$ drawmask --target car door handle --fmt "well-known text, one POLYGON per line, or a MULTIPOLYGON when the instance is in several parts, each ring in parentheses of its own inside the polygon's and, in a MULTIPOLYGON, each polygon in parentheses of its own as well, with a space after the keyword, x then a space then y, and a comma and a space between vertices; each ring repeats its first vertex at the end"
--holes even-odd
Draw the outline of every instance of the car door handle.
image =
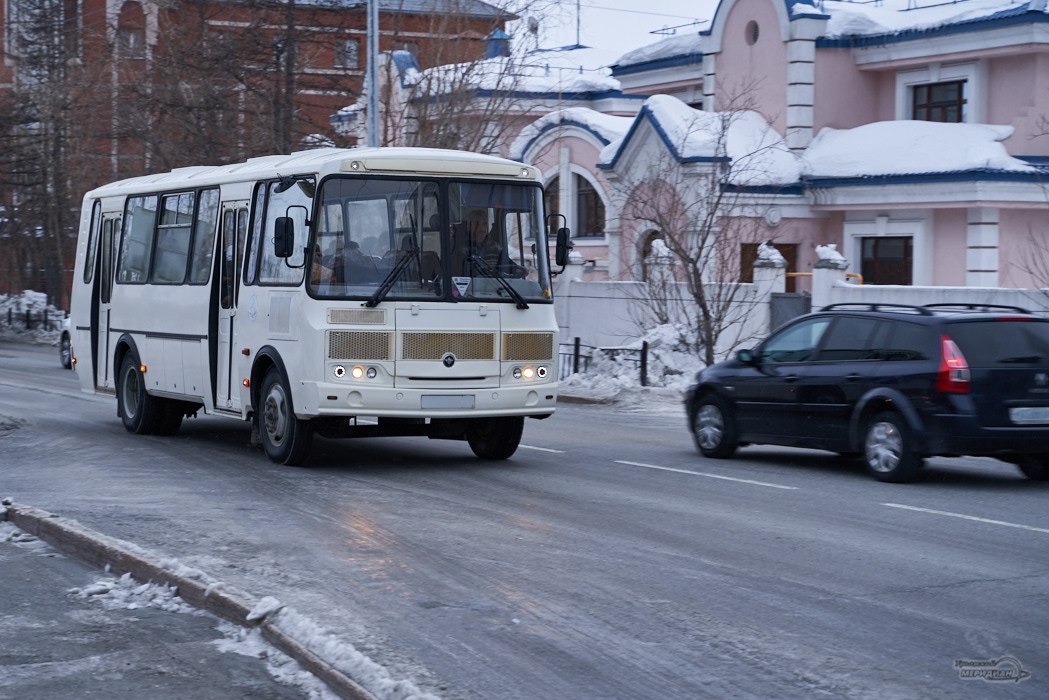
POLYGON ((783 381, 788 382, 796 382, 799 378, 799 376, 795 374, 791 374, 793 375, 787 375, 783 377, 783 381))
POLYGON ((846 376, 845 380, 849 382, 853 382, 862 379, 863 375, 857 373, 853 373, 846 376))

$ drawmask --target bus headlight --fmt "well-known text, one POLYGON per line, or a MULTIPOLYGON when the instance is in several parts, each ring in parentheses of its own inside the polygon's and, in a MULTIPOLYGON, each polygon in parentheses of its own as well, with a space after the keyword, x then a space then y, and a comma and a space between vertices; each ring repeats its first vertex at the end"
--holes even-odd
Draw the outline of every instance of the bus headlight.
POLYGON ((525 367, 523 371, 523 375, 526 380, 529 380, 533 378, 535 374, 535 370, 530 367, 525 367))
POLYGON ((368 367, 366 374, 367 378, 374 379, 377 375, 377 370, 373 367, 368 367))
POLYGON ((363 366, 357 365, 352 368, 351 372, 351 376, 355 379, 360 380, 365 374, 365 370, 363 366))
POLYGON ((541 366, 537 368, 537 376, 540 378, 545 378, 547 375, 547 369, 545 366, 541 366))
POLYGON ((522 375, 522 371, 520 367, 515 367, 514 369, 513 367, 512 375, 514 379, 521 379, 522 375))
POLYGON ((346 372, 345 367, 341 365, 337 365, 334 369, 334 376, 337 378, 342 378, 346 372))

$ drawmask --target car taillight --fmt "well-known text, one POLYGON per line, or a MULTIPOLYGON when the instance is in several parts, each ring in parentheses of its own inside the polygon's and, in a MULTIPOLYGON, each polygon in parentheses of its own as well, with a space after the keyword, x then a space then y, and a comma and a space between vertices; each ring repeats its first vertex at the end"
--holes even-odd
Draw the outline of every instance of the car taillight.
POLYGON ((936 383, 936 390, 944 392, 967 393, 971 390, 971 377, 968 363, 956 343, 949 337, 945 335, 941 337, 941 358, 936 383))

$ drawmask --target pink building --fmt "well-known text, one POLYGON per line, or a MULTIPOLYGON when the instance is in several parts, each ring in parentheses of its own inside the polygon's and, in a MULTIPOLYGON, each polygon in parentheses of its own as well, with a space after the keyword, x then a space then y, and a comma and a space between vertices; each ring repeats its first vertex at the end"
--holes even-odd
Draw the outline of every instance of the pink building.
MULTIPOLYGON (((832 242, 866 283, 974 287, 1049 287, 1049 15, 1044 2, 997 0, 885 0, 865 3, 776 0, 722 0, 706 32, 674 37, 624 55, 611 70, 624 96, 647 97, 634 117, 618 116, 582 100, 532 122, 507 149, 510 156, 539 166, 548 179, 552 208, 567 218, 591 280, 642 278, 653 241, 667 233, 635 213, 638 194, 661 187, 674 189, 685 205, 704 196, 701 183, 713 173, 727 174, 720 184, 736 194, 731 208, 721 215, 753 223, 746 238, 731 241, 740 279, 748 279, 757 243, 769 239, 786 256, 791 270, 808 271, 817 260, 815 246, 832 242), (746 107, 763 116, 767 131, 750 116, 729 131, 708 116, 746 107), (766 155, 750 164, 751 178, 732 177, 733 168, 756 155, 738 145, 758 142, 766 155)), ((807 289, 808 281, 800 277, 796 288, 807 289)))

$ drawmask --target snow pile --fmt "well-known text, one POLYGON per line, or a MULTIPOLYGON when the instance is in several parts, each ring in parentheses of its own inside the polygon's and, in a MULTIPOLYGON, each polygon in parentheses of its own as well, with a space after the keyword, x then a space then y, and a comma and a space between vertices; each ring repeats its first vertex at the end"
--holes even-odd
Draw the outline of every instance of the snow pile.
POLYGON ((662 59, 695 54, 702 54, 699 33, 695 32, 676 36, 672 36, 662 40, 633 50, 620 57, 614 64, 618 67, 641 64, 662 59))
POLYGON ((19 295, 0 295, 0 338, 15 339, 37 343, 58 345, 61 333, 61 325, 65 316, 65 312, 49 304, 45 293, 28 290, 19 295), (33 328, 26 331, 25 322, 27 310, 30 314, 33 328), (46 313, 48 321, 47 327, 42 322, 46 313))
POLYGON ((947 172, 985 169, 1035 173, 1035 168, 1008 154, 1001 142, 1013 134, 1012 126, 896 120, 872 123, 850 129, 822 128, 802 157, 804 174, 814 177, 849 177, 947 172))
POLYGON ((826 260, 836 262, 840 262, 845 260, 844 256, 837 250, 837 244, 824 244, 822 245, 817 245, 815 251, 819 260, 826 260))
MULTIPOLYGON (((1018 10, 1026 6, 1032 6, 1036 9, 1045 9, 1027 0, 968 0, 964 2, 945 2, 941 0, 924 0, 915 8, 915 0, 882 0, 876 3, 837 2, 828 0, 822 4, 822 13, 830 16, 827 26, 826 35, 832 37, 896 34, 905 31, 929 30, 957 23, 979 20, 1012 9, 1018 10)), ((794 5, 793 12, 798 13, 800 6, 794 5)))
POLYGON ((694 376, 704 365, 693 349, 695 342, 695 332, 680 324, 664 324, 646 332, 644 336, 624 348, 595 350, 586 372, 572 374, 560 383, 559 390, 567 395, 579 395, 601 401, 638 404, 647 393, 661 403, 668 403, 677 410, 681 393, 689 384, 694 376), (638 364, 627 357, 637 357, 636 352, 627 354, 623 350, 639 351, 642 343, 648 341, 647 387, 641 387, 638 364), (674 400, 667 402, 667 394, 674 400))
MULTIPOLYGON (((0 542, 7 542, 38 555, 51 557, 60 556, 56 551, 45 542, 32 534, 24 532, 11 523, 0 521, 0 542)), ((7 510, 0 507, 0 515, 7 510)))
POLYGON ((525 151, 533 141, 546 131, 561 125, 579 126, 590 131, 607 144, 625 135, 633 122, 633 118, 608 115, 588 108, 576 107, 553 111, 536 120, 524 128, 510 146, 509 157, 515 160, 522 159, 525 151))
MULTIPOLYGON (((677 98, 665 95, 656 95, 647 99, 637 119, 650 118, 679 159, 727 157, 732 161, 726 181, 739 185, 753 186, 797 183, 801 174, 799 160, 787 147, 783 139, 759 113, 750 110, 734 112, 710 112, 693 109, 677 98)), ((607 145, 600 154, 601 163, 611 163, 624 144, 625 137, 607 145)))
POLYGON ((219 651, 265 660, 268 674, 280 683, 305 690, 308 700, 336 700, 337 696, 330 691, 326 685, 301 667, 295 660, 271 646, 263 637, 259 628, 246 629, 220 619, 216 628, 223 634, 223 638, 212 642, 219 651))
POLYGON ((167 611, 199 615, 207 614, 191 606, 178 597, 176 589, 165 585, 152 583, 138 584, 129 572, 118 578, 105 578, 83 588, 75 588, 68 590, 71 595, 84 599, 95 599, 108 609, 134 609, 150 607, 167 611))
POLYGON ((758 245, 757 254, 757 260, 770 265, 781 266, 786 266, 786 260, 782 254, 771 244, 771 241, 765 241, 758 245))
POLYGON ((269 621, 275 623, 283 630, 334 667, 342 671, 383 700, 439 700, 436 696, 422 691, 410 681, 393 679, 386 668, 376 663, 349 644, 322 629, 310 620, 288 607, 283 607, 270 617, 269 621))

